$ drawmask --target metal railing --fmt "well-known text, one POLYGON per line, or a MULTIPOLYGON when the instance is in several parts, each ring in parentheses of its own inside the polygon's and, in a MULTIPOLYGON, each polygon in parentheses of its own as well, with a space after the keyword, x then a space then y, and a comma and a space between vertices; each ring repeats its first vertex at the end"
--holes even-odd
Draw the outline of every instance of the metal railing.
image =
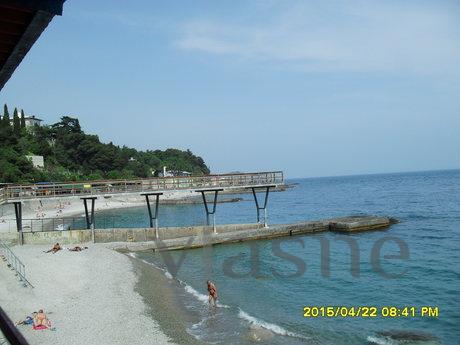
POLYGON ((7 197, 6 190, 5 188, 0 188, 0 205, 7 201, 7 197))
MULTIPOLYGON (((58 231, 81 230, 87 229, 86 221, 85 217, 74 217, 70 216, 68 217, 32 219, 23 219, 22 222, 23 227, 22 232, 27 233, 58 231)), ((149 222, 147 217, 140 217, 137 215, 127 216, 125 215, 121 217, 118 215, 96 215, 94 221, 94 225, 96 229, 132 228, 149 227, 149 222)), ((7 219, 9 232, 17 232, 16 223, 16 219, 7 219)), ((182 224, 178 224, 176 225, 166 225, 169 226, 186 226, 182 224)), ((188 224, 186 225, 198 225, 198 223, 188 224)))
POLYGON ((198 176, 170 177, 126 180, 85 181, 65 183, 32 184, 16 185, 9 185, 4 187, 3 196, 3 200, 9 201, 13 200, 37 198, 75 196, 126 193, 153 191, 180 190, 203 188, 213 188, 215 187, 236 189, 234 188, 271 184, 280 185, 284 183, 283 171, 274 171, 272 172, 242 173, 198 176))
POLYGON ((15 271, 15 275, 19 277, 19 279, 25 287, 29 286, 33 288, 32 284, 27 280, 26 275, 25 266, 20 260, 12 251, 10 247, 5 243, 0 240, 0 250, 1 254, 5 259, 9 268, 15 271))
MULTIPOLYGON (((77 230, 86 229, 85 217, 76 217, 68 216, 70 217, 49 218, 27 219, 22 219, 22 232, 24 233, 50 231, 77 230)), ((9 232, 17 232, 16 219, 6 219, 4 223, 7 223, 6 229, 7 228, 9 232)))

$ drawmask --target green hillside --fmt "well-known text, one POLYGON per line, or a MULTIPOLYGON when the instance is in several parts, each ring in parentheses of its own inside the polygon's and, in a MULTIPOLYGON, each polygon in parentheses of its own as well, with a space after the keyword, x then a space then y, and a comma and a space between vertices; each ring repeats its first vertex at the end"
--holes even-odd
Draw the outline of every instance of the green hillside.
POLYGON ((176 149, 139 151, 125 146, 120 147, 111 143, 101 143, 97 135, 86 134, 81 128, 78 119, 65 116, 61 118, 60 122, 47 126, 36 126, 26 127, 23 111, 20 115, 15 108, 12 118, 5 104, 4 114, 0 122, 0 182, 15 182, 62 181, 130 178, 139 177, 144 178, 156 175, 164 166, 173 171, 186 171, 196 175, 209 174, 209 170, 202 158, 193 154, 190 150, 184 151, 176 149), (44 157, 45 168, 34 168, 25 155, 38 155, 44 157))

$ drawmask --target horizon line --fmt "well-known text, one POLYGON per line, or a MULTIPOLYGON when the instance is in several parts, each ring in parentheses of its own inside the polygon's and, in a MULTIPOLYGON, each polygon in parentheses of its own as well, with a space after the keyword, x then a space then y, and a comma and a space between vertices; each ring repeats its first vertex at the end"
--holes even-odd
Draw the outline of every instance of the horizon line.
POLYGON ((356 173, 341 175, 334 175, 312 176, 306 176, 300 177, 300 176, 284 178, 287 180, 290 179, 307 179, 326 178, 349 177, 357 176, 380 175, 402 174, 417 173, 430 172, 453 171, 460 171, 460 167, 455 167, 457 168, 446 168, 436 169, 422 170, 400 171, 383 172, 373 173, 356 173))

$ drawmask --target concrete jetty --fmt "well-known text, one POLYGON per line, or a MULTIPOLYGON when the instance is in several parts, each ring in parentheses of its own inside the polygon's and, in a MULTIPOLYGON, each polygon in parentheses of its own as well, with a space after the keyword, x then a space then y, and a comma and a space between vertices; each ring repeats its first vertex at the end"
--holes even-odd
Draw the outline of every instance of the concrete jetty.
POLYGON ((158 228, 127 228, 105 229, 63 230, 35 232, 23 232, 23 244, 52 244, 58 242, 65 245, 72 244, 79 244, 93 241, 93 235, 95 243, 107 243, 109 247, 116 249, 126 249, 132 251, 139 251, 151 249, 158 250, 173 250, 202 247, 208 245, 246 241, 329 231, 343 232, 348 233, 384 229, 394 222, 391 218, 375 216, 350 216, 346 217, 286 224, 274 225, 266 227, 262 224, 231 224, 211 226, 172 227, 158 228))

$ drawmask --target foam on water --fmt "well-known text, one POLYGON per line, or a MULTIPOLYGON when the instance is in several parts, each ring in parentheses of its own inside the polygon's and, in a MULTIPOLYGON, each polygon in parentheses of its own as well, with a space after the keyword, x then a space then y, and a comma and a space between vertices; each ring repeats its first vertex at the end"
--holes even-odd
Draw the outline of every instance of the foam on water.
MULTIPOLYGON (((168 279, 173 279, 173 276, 165 269, 156 265, 153 263, 143 259, 141 261, 144 263, 154 267, 159 270, 163 271, 165 275, 168 279)), ((130 253, 126 254, 133 258, 137 258, 136 254, 134 253, 130 253)))
POLYGON ((256 326, 264 328, 276 334, 284 336, 289 336, 298 338, 309 339, 308 337, 305 337, 295 333, 288 331, 282 327, 278 325, 271 323, 269 323, 252 316, 240 309, 239 310, 238 317, 247 321, 251 324, 255 325, 256 326))
MULTIPOLYGON (((288 336, 299 338, 310 339, 286 330, 280 326, 258 319, 250 315, 239 308, 238 317, 252 324, 270 331, 277 335, 288 336)), ((181 280, 176 278, 180 285, 183 286, 184 290, 191 295, 197 300, 205 305, 209 304, 208 295, 199 292, 191 286, 181 280)), ((198 329, 210 318, 206 317, 194 324, 187 329, 187 332, 199 340, 203 340, 202 335, 195 334, 198 329)), ((173 277, 167 269, 160 267, 153 263, 143 259, 141 261, 158 269, 164 272, 165 276, 169 279, 173 279, 173 277)), ((230 309, 230 306, 217 302, 216 307, 221 308, 230 309)), ((133 258, 138 258, 136 254, 129 252, 127 255, 133 258)))
MULTIPOLYGON (((209 298, 208 295, 207 295, 200 293, 192 287, 184 282, 181 281, 181 282, 184 286, 185 291, 186 291, 192 295, 198 300, 206 304, 208 304, 209 300, 207 299, 209 298)), ((230 308, 230 306, 217 302, 216 307, 221 308, 230 308)))
POLYGON ((408 338, 402 339, 393 339, 387 336, 381 335, 371 335, 365 339, 370 343, 381 345, 404 345, 413 344, 422 345, 420 344, 429 345, 440 345, 441 343, 436 339, 428 336, 426 339, 422 339, 416 338, 412 339, 408 338))
POLYGON ((373 343, 379 345, 396 345, 396 342, 386 338, 382 338, 374 336, 368 336, 366 340, 371 343, 373 343))
POLYGON ((159 270, 163 271, 164 275, 169 279, 173 279, 173 276, 165 269, 154 264, 153 263, 146 260, 142 260, 142 262, 143 262, 154 267, 159 270))
POLYGON ((204 294, 202 294, 197 291, 192 287, 186 284, 185 285, 185 291, 186 291, 195 297, 195 298, 204 303, 208 303, 208 296, 204 294))

